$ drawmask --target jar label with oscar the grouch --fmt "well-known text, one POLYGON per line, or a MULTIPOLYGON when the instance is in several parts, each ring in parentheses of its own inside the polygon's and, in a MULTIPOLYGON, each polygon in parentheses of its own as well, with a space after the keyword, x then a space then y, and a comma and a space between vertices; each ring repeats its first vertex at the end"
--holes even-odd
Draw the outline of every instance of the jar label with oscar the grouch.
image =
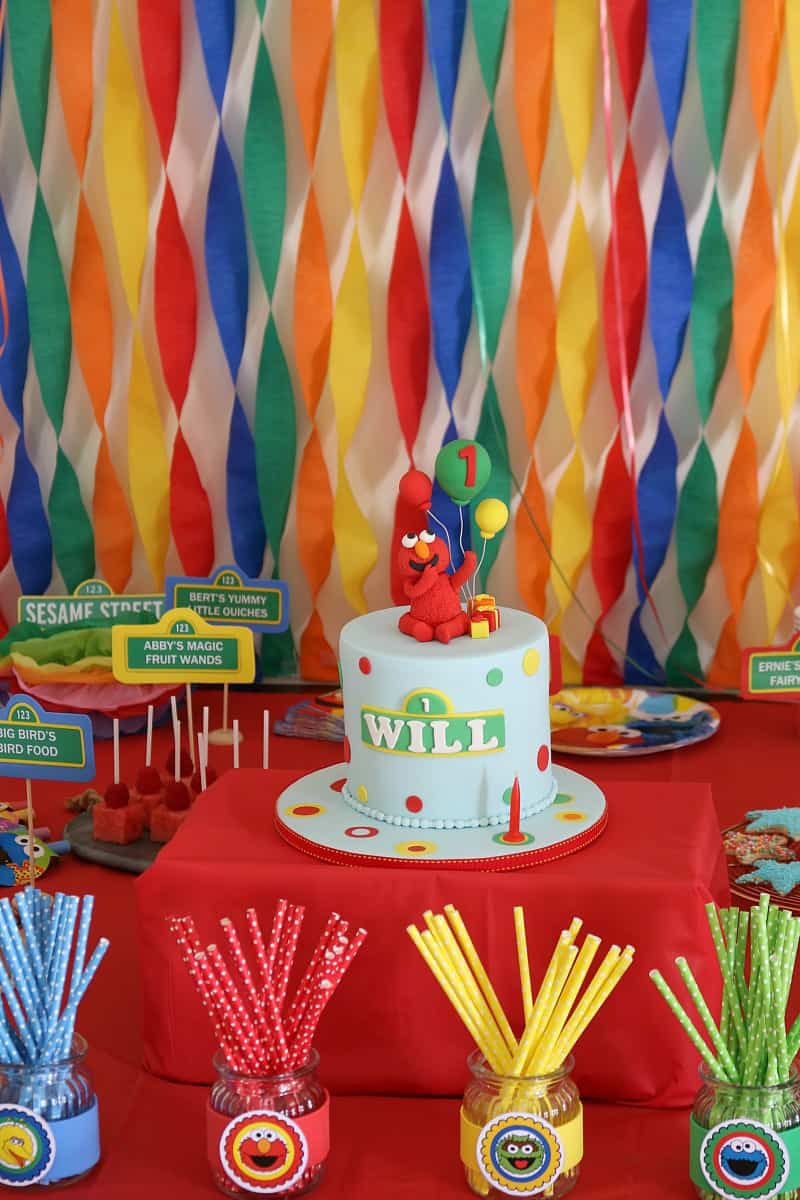
POLYGON ((461 1158, 471 1168, 476 1164, 484 1178, 493 1188, 510 1196, 536 1195, 549 1190, 563 1172, 576 1166, 582 1155, 582 1124, 580 1112, 573 1120, 557 1129, 544 1118, 527 1112, 508 1112, 500 1114, 481 1127, 468 1120, 462 1108, 461 1119, 461 1158))
POLYGON ((692 1118, 690 1174, 693 1182, 728 1200, 765 1200, 800 1186, 800 1127, 777 1133, 761 1122, 747 1118, 733 1118, 706 1130, 692 1118))

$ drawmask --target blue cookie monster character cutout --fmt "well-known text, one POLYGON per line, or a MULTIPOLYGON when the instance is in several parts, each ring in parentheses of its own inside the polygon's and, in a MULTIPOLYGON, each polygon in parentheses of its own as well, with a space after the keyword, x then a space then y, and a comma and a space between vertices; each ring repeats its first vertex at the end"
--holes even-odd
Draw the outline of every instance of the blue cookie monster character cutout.
MULTIPOLYGON (((19 828, 0 833, 0 886, 11 887, 29 882, 31 874, 30 861, 30 846, 31 836, 26 829, 19 828)), ((38 879, 58 857, 62 853, 70 848, 68 843, 62 842, 49 845, 33 837, 33 876, 38 879)))
POLYGON ((720 1163, 725 1174, 736 1180, 747 1181, 759 1179, 765 1174, 769 1166, 769 1159, 763 1147, 751 1139, 739 1137, 724 1144, 720 1151, 720 1163))
POLYGON ((740 1197, 767 1198, 779 1193, 789 1173, 789 1159, 786 1147, 779 1135, 761 1123, 750 1119, 732 1119, 712 1128, 706 1135, 700 1148, 700 1163, 703 1175, 715 1194, 735 1200, 740 1197))

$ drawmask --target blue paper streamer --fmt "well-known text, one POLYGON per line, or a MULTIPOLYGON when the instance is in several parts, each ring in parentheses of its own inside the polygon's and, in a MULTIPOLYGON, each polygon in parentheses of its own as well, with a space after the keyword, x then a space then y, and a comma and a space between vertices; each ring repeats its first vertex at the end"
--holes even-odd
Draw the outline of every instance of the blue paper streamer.
POLYGON ((692 0, 648 0, 648 36, 663 116, 670 142, 673 140, 683 94, 692 16, 692 0))
POLYGON ((449 133, 451 123, 466 20, 466 0, 426 0, 426 10, 428 43, 433 72, 446 127, 449 133))
MULTIPOLYGON (((0 260, 6 285, 9 315, 9 328, 5 350, 0 359, 0 390, 6 405, 18 428, 13 471, 7 501, 7 520, 13 565, 23 592, 35 595, 46 591, 52 577, 52 541, 37 474, 28 454, 25 442, 23 396, 27 374, 30 345, 26 288, 17 251, 10 233, 2 203, 0 198, 0 260)), ((2 89, 5 42, 5 37, 0 44, 0 94, 2 89)))
POLYGON ((649 280, 649 323, 657 364, 659 386, 662 396, 666 400, 683 348, 691 306, 693 286, 693 270, 685 223, 685 215, 671 157, 667 163, 661 199, 653 234, 649 280))
MULTIPOLYGON (((244 212, 235 166, 220 125, 207 201, 205 232, 205 255, 210 299, 233 383, 236 388, 246 334, 249 294, 248 248, 244 212)), ((234 397, 226 462, 226 487, 228 518, 235 561, 251 576, 260 575, 266 544, 266 535, 259 502, 254 439, 237 391, 234 397)), ((235 23, 235 0, 195 0, 196 15, 210 89, 220 116, 230 67, 235 23)))

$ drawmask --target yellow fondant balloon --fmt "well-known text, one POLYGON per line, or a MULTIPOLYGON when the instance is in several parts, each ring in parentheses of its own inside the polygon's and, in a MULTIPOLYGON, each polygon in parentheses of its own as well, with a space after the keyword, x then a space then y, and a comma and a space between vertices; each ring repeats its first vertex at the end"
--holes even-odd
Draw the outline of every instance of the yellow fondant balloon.
POLYGON ((499 532, 504 529, 508 521, 509 511, 505 503, 495 498, 487 498, 478 505, 475 511, 475 520, 482 537, 486 539, 492 538, 499 532))

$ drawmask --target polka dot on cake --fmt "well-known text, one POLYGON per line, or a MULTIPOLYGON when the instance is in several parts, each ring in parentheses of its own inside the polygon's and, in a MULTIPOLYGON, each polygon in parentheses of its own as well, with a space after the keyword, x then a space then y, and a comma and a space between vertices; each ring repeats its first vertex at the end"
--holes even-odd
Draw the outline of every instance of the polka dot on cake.
POLYGON ((419 813, 423 808, 423 801, 418 795, 409 795, 405 801, 405 806, 406 810, 412 813, 419 813))
POLYGON ((503 791, 502 801, 506 806, 510 806, 511 800, 512 790, 511 786, 503 791))
POLYGON ((351 749, 349 739, 345 736, 343 740, 343 757, 345 762, 348 763, 351 761, 351 749))
POLYGON ((486 683, 492 687, 497 687, 503 682, 503 671, 499 668, 491 668, 486 675, 486 683))
POLYGON ((359 785, 356 790, 356 797, 360 804, 367 804, 368 796, 367 788, 363 785, 359 785))
POLYGON ((341 792, 347 781, 345 777, 334 781, 330 785, 330 789, 336 792, 341 792))
POLYGON ((536 674, 540 665, 540 654, 535 648, 529 648, 523 655, 522 665, 524 673, 530 677, 536 674))
POLYGON ((545 771, 549 765, 550 761, 550 754, 548 746, 543 744, 540 747, 537 754, 537 766, 540 771, 545 771))
POLYGON ((372 668, 371 660, 366 656, 361 656, 358 663, 360 672, 365 675, 370 675, 372 668))
POLYGON ((346 829, 345 832, 346 836, 353 838, 371 838, 378 835, 379 831, 376 827, 354 826, 346 829))
POLYGON ((326 810, 324 806, 312 804, 298 804, 287 810, 288 815, 296 817, 311 817, 324 814, 326 810))

